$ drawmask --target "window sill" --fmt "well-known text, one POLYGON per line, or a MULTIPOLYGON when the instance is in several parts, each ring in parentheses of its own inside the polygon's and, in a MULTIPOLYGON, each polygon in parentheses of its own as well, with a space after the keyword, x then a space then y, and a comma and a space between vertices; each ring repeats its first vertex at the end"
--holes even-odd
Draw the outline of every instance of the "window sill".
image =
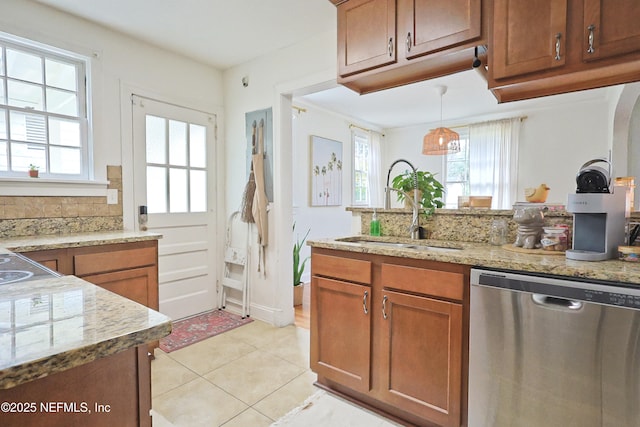
POLYGON ((0 181, 0 196, 69 196, 92 197, 90 196, 106 197, 108 181, 83 181, 54 179, 32 178, 2 178, 0 181))

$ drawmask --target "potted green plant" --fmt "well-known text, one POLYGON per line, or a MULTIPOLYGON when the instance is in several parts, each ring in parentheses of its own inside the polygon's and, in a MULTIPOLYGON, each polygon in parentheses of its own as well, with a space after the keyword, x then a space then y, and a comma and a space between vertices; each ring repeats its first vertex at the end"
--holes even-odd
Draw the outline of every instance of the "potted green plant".
MULTIPOLYGON (((297 238, 293 248, 293 275, 294 297, 294 305, 302 305, 303 290, 301 278, 305 268, 306 263, 310 257, 306 257, 302 262, 300 259, 300 252, 309 233, 310 229, 309 228, 301 241, 297 238)), ((295 231, 295 221, 293 227, 293 231, 295 231)))
MULTIPOLYGON (((420 205, 424 211, 425 216, 429 216, 434 213, 436 208, 441 208, 445 205, 442 199, 444 192, 444 187, 435 177, 435 175, 427 171, 421 171, 417 170, 417 181, 420 201, 420 205)), ((392 187, 413 196, 414 184, 414 177, 412 171, 408 171, 393 178, 392 183, 392 187)), ((401 202, 405 200, 405 194, 398 192, 397 199, 401 202)))
POLYGON ((29 176, 33 178, 37 178, 39 175, 39 167, 33 164, 30 164, 29 167, 29 176))

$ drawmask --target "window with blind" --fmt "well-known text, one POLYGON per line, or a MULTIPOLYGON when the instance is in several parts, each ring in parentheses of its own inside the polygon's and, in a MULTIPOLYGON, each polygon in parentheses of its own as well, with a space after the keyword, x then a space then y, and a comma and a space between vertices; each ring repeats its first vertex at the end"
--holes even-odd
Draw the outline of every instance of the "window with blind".
POLYGON ((458 205, 458 196, 469 196, 470 186, 469 176, 470 166, 468 128, 461 128, 459 133, 460 137, 460 151, 453 154, 449 154, 445 156, 445 182, 443 183, 445 187, 445 208, 456 209, 458 205))
POLYGON ((0 177, 26 177, 30 167, 38 168, 40 177, 64 179, 90 179, 89 153, 89 124, 87 108, 88 103, 86 85, 87 79, 88 59, 59 49, 0 33, 0 177))

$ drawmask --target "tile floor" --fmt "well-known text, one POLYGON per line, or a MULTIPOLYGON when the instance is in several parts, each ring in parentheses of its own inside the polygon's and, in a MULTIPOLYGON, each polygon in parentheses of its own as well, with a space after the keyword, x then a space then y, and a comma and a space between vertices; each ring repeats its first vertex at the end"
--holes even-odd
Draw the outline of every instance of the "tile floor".
POLYGON ((318 389, 312 385, 317 376, 309 370, 309 330, 291 325, 283 328, 278 328, 257 320, 248 324, 171 353, 165 353, 158 349, 152 365, 152 391, 153 427, 195 427, 199 426, 256 427, 268 426, 301 404, 318 389))

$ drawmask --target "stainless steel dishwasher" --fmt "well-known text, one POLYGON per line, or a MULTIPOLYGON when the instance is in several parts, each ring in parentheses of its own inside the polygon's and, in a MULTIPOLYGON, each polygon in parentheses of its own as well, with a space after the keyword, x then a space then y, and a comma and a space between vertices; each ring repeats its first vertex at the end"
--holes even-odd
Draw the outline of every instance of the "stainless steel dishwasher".
POLYGON ((623 286, 509 272, 471 269, 469 367, 469 427, 640 427, 640 287, 623 286))

